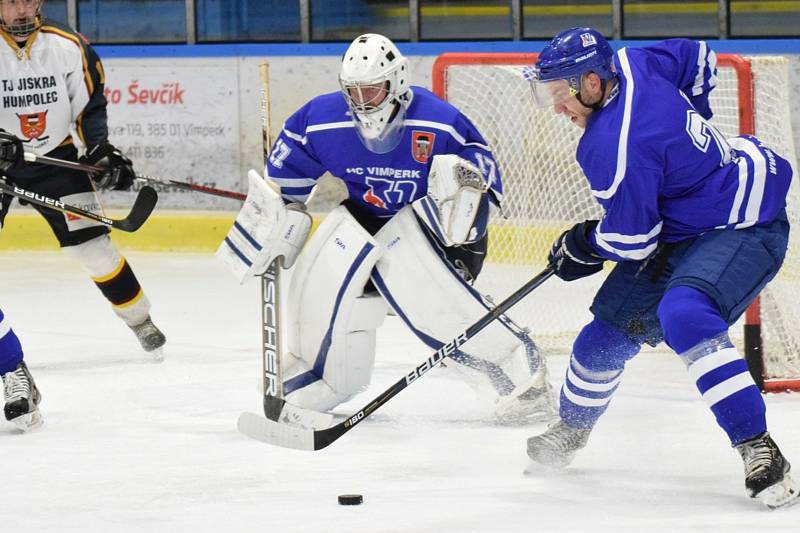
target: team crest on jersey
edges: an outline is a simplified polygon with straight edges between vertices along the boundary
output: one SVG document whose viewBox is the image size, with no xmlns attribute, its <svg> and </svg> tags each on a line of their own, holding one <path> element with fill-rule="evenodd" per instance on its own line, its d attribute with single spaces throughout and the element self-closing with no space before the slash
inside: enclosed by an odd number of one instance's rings
<svg viewBox="0 0 800 533">
<path fill-rule="evenodd" d="M 29 140 L 44 140 L 50 137 L 42 137 L 46 129 L 46 119 L 47 111 L 29 114 L 17 114 L 20 124 L 20 129 L 23 136 Z"/>
<path fill-rule="evenodd" d="M 580 35 L 580 36 L 583 47 L 585 48 L 589 46 L 596 45 L 597 43 L 595 36 L 591 33 L 584 33 Z"/>
<path fill-rule="evenodd" d="M 425 164 L 427 163 L 432 152 L 436 135 L 434 133 L 423 131 L 412 131 L 412 155 L 415 160 L 420 163 Z"/>
</svg>

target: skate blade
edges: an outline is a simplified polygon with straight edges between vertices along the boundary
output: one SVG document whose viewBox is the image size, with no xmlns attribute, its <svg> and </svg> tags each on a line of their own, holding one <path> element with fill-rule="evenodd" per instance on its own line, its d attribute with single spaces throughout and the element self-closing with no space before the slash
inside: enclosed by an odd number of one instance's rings
<svg viewBox="0 0 800 533">
<path fill-rule="evenodd" d="M 495 406 L 494 414 L 496 423 L 500 425 L 513 426 L 520 426 L 552 421 L 556 418 L 558 414 L 554 404 L 546 391 L 541 396 L 535 400 L 521 400 L 515 397 L 499 399 Z"/>
<path fill-rule="evenodd" d="M 563 473 L 570 462 L 562 463 L 542 463 L 532 459 L 529 459 L 527 466 L 523 469 L 523 475 L 527 477 L 538 477 L 556 475 Z"/>
<path fill-rule="evenodd" d="M 790 475 L 786 474 L 781 482 L 774 485 L 764 490 L 756 496 L 767 508 L 773 510 L 790 507 L 796 504 L 800 503 L 800 485 L 794 481 Z"/>
<path fill-rule="evenodd" d="M 574 452 L 563 456 L 543 455 L 539 455 L 535 458 L 529 456 L 531 460 L 529 465 L 536 465 L 537 467 L 549 470 L 562 470 L 571 464 L 576 454 Z"/>
<path fill-rule="evenodd" d="M 15 418 L 11 421 L 17 428 L 23 432 L 28 432 L 36 429 L 42 426 L 43 422 L 43 419 L 39 410 L 38 409 L 32 412 Z"/>
<path fill-rule="evenodd" d="M 547 409 L 541 409 L 543 410 L 512 412 L 514 411 L 506 411 L 502 413 L 495 411 L 493 423 L 499 426 L 512 427 L 528 426 L 544 424 L 548 424 L 556 420 L 558 416 L 557 412 Z"/>
<path fill-rule="evenodd" d="M 157 363 L 160 363 L 164 361 L 164 356 L 163 347 L 159 347 L 149 352 L 146 352 L 151 356 L 153 361 Z"/>
</svg>

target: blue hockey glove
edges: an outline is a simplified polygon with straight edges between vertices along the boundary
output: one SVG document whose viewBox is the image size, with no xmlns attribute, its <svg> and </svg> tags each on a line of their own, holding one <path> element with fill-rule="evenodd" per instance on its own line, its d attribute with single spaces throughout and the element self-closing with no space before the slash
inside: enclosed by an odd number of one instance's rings
<svg viewBox="0 0 800 533">
<path fill-rule="evenodd" d="M 589 238 L 589 234 L 598 224 L 598 220 L 587 220 L 574 226 L 560 235 L 553 244 L 548 257 L 548 262 L 553 267 L 555 275 L 566 281 L 571 281 L 591 275 L 602 270 L 604 259 L 593 252 Z"/>
</svg>

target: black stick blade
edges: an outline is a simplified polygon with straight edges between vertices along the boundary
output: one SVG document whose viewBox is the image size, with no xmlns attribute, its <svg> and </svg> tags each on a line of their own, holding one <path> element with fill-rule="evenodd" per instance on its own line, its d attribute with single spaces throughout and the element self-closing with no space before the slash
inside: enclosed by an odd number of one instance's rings
<svg viewBox="0 0 800 533">
<path fill-rule="evenodd" d="M 130 212 L 126 218 L 113 221 L 112 227 L 128 232 L 133 232 L 139 229 L 146 221 L 154 209 L 157 203 L 158 195 L 154 188 L 147 186 L 143 186 L 137 196 Z"/>
</svg>

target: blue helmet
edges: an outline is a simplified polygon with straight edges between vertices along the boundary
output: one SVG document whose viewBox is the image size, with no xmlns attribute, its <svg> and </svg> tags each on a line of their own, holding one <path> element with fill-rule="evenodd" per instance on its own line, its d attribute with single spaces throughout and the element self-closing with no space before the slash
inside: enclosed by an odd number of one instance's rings
<svg viewBox="0 0 800 533">
<path fill-rule="evenodd" d="M 544 81 L 573 78 L 580 80 L 581 75 L 590 71 L 596 73 L 602 80 L 609 80 L 615 75 L 612 69 L 613 51 L 605 38 L 597 31 L 591 28 L 579 27 L 565 30 L 556 35 L 548 45 L 542 50 L 536 63 L 533 67 L 533 77 L 539 81 Z"/>
</svg>

